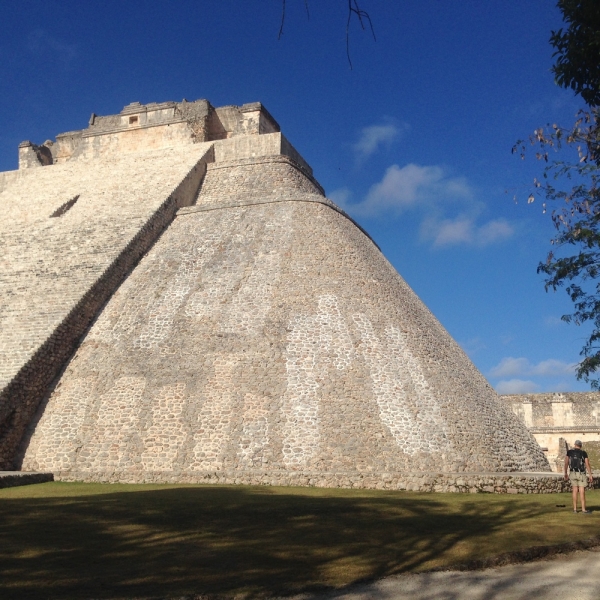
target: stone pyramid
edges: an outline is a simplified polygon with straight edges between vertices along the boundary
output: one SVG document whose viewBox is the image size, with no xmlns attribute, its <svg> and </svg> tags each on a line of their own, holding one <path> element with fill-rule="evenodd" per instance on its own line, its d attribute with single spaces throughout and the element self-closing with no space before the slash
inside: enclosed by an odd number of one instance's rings
<svg viewBox="0 0 600 600">
<path fill-rule="evenodd" d="M 0 404 L 4 427 L 0 448 L 5 466 L 30 471 L 50 471 L 63 480 L 142 482 L 220 482 L 379 487 L 393 480 L 399 488 L 408 475 L 550 471 L 540 446 L 359 226 L 325 196 L 307 164 L 281 134 L 277 124 L 260 103 L 215 109 L 206 101 L 149 105 L 132 104 L 113 117 L 93 117 L 87 130 L 65 134 L 42 146 L 21 144 L 21 170 L 0 175 L 0 202 L 12 209 L 13 225 L 2 232 L 8 252 L 2 286 L 15 290 L 0 316 L 13 329 L 0 334 L 4 389 Z M 22 255 L 25 238 L 34 239 Z"/>
</svg>

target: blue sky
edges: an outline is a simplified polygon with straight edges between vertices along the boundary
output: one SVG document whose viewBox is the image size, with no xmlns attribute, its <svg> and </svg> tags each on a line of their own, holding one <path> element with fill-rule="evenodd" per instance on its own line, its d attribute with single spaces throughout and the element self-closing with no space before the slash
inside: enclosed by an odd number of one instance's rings
<svg viewBox="0 0 600 600">
<path fill-rule="evenodd" d="M 549 0 L 464 0 L 456 3 L 445 0 L 360 0 L 372 18 L 377 41 L 352 23 L 350 41 L 353 70 L 346 59 L 345 0 L 309 0 L 310 20 L 302 0 L 288 0 L 284 35 L 278 41 L 281 1 L 111 1 L 32 0 L 0 4 L 0 171 L 17 169 L 17 145 L 27 138 L 39 144 L 61 132 L 86 127 L 90 114 L 115 114 L 127 103 L 206 98 L 215 106 L 261 101 L 279 122 L 285 135 L 307 160 L 329 196 L 343 206 L 369 231 L 392 263 L 500 392 L 585 390 L 589 386 L 575 379 L 573 368 L 587 331 L 559 320 L 572 307 L 565 292 L 547 293 L 535 268 L 547 253 L 554 229 L 539 200 L 528 206 L 529 183 L 542 169 L 533 159 L 521 161 L 510 153 L 513 143 L 547 122 L 570 123 L 581 102 L 553 83 L 550 31 L 561 26 L 560 13 Z"/>
</svg>

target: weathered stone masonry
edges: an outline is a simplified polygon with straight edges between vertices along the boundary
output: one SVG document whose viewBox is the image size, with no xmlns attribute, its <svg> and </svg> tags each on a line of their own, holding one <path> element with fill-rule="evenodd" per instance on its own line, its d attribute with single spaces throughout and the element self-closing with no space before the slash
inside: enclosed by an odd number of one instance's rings
<svg viewBox="0 0 600 600">
<path fill-rule="evenodd" d="M 543 393 L 501 396 L 528 428 L 545 452 L 553 470 L 557 472 L 562 472 L 567 443 L 571 447 L 578 438 L 590 456 L 592 466 L 595 471 L 600 470 L 600 392 L 571 392 L 569 393 Z"/>
<path fill-rule="evenodd" d="M 199 160 L 190 171 L 144 223 L 143 217 L 129 215 L 130 223 L 136 225 L 135 230 L 125 224 L 121 230 L 117 218 L 113 226 L 109 221 L 94 228 L 84 229 L 81 236 L 62 237 L 63 232 L 42 231 L 39 238 L 27 244 L 31 256 L 38 250 L 40 258 L 46 255 L 49 260 L 35 260 L 34 267 L 38 272 L 37 282 L 42 281 L 37 296 L 26 310 L 22 311 L 23 304 L 32 301 L 28 293 L 24 299 L 15 284 L 27 274 L 19 270 L 5 272 L 1 282 L 13 286 L 4 297 L 1 319 L 4 323 L 0 337 L 4 351 L 0 365 L 0 375 L 6 386 L 0 394 L 0 456 L 3 468 L 9 468 L 17 446 L 41 399 L 103 304 L 107 301 L 126 275 L 172 219 L 176 210 L 194 199 L 206 166 Z M 22 265 L 22 251 L 25 244 L 15 244 L 4 252 L 5 263 L 12 259 L 11 265 Z M 77 251 L 79 246 L 65 246 L 65 242 L 89 246 L 88 260 L 80 262 L 80 255 L 74 256 L 76 264 L 71 264 L 64 251 Z M 25 230 L 7 234 L 10 243 L 17 236 L 29 237 L 31 227 Z M 64 262 L 61 274 L 50 262 L 58 259 Z M 59 247 L 48 255 L 49 245 L 53 242 Z M 14 327 L 14 321 L 23 323 L 18 329 Z M 94 260 L 96 252 L 100 254 L 100 261 Z"/>
<path fill-rule="evenodd" d="M 508 472 L 549 470 L 548 463 L 532 436 L 364 233 L 324 195 L 311 170 L 260 105 L 197 110 L 192 124 L 179 118 L 171 102 L 154 110 L 168 112 L 159 119 L 130 107 L 104 123 L 101 135 L 70 135 L 69 150 L 52 156 L 58 164 L 23 170 L 38 174 L 72 165 L 72 196 L 81 195 L 63 217 L 46 218 L 69 198 L 44 201 L 43 225 L 28 222 L 30 210 L 22 209 L 24 227 L 46 228 L 86 209 L 86 192 L 74 189 L 100 163 L 111 160 L 123 171 L 102 178 L 103 184 L 120 191 L 126 206 L 144 206 L 127 187 L 132 178 L 131 162 L 150 155 L 157 157 L 152 171 L 138 180 L 140 190 L 149 188 L 152 175 L 163 185 L 163 170 L 200 173 L 181 200 L 171 202 L 172 210 L 136 252 L 125 244 L 116 246 L 107 226 L 101 234 L 125 264 L 105 285 L 100 302 L 75 309 L 82 327 L 59 346 L 62 354 L 52 357 L 54 372 L 29 360 L 36 387 L 26 387 L 30 377 L 13 378 L 0 406 L 12 407 L 19 420 L 2 440 L 5 461 L 15 460 L 27 471 L 50 471 L 64 480 L 229 482 L 486 491 L 547 491 L 560 485 L 547 477 L 515 485 Z M 141 225 L 143 218 L 130 219 L 114 192 L 114 201 L 96 191 L 95 218 Z M 63 287 L 72 292 L 71 309 L 92 290 L 71 282 L 72 267 L 87 264 L 80 254 L 63 274 Z M 153 121 L 147 140 L 137 131 L 138 150 L 129 136 L 142 120 Z M 20 179 L 9 176 L 2 198 L 13 198 Z M 33 294 L 19 274 L 32 272 L 31 265 L 11 276 L 22 285 L 24 299 Z M 3 345 L 9 358 L 20 341 L 18 332 Z M 72 355 L 50 393 L 44 393 L 68 355 Z M 108 259 L 98 245 L 91 253 L 102 266 Z M 32 159 L 30 145 L 22 148 L 26 167 Z M 65 220 L 64 246 L 73 243 Z M 35 351 L 47 357 L 51 352 L 40 345 Z M 94 316 L 98 316 L 80 342 L 81 335 Z M 176 125 L 175 133 L 160 130 Z M 18 316 L 20 303 L 10 309 Z"/>
</svg>

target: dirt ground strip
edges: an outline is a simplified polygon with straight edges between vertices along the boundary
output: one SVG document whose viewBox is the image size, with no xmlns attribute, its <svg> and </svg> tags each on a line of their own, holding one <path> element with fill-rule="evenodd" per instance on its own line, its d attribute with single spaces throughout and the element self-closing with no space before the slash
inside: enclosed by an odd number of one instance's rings
<svg viewBox="0 0 600 600">
<path fill-rule="evenodd" d="M 566 598 L 576 598 L 580 600 L 597 600 L 600 596 L 600 546 L 592 549 L 554 556 L 549 559 L 476 571 L 451 571 L 404 575 L 386 578 L 376 582 L 357 585 L 341 591 L 320 595 L 300 595 L 287 600 L 365 600 L 369 599 L 396 600 L 524 600 L 562 600 Z"/>
</svg>

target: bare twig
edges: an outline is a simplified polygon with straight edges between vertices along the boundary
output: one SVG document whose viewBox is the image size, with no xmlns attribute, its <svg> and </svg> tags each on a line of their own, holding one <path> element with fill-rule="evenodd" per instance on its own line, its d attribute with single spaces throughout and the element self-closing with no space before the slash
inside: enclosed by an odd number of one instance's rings
<svg viewBox="0 0 600 600">
<path fill-rule="evenodd" d="M 367 29 L 366 24 L 367 24 L 376 42 L 376 38 L 373 26 L 369 13 L 361 8 L 359 5 L 359 0 L 348 0 L 348 16 L 346 26 L 346 51 L 349 64 L 351 69 L 353 68 L 350 53 L 350 47 L 349 43 L 350 37 L 350 23 L 354 14 L 358 20 L 360 25 L 363 30 Z M 282 13 L 278 39 L 281 39 L 283 33 L 286 14 L 286 0 L 282 0 Z M 304 0 L 307 17 L 310 21 L 310 16 L 308 0 Z"/>
<path fill-rule="evenodd" d="M 279 33 L 278 35 L 278 39 L 281 39 L 283 32 L 285 18 L 286 4 L 286 0 L 282 0 L 282 14 Z M 307 19 L 310 20 L 310 14 L 309 9 L 308 0 L 304 0 L 305 7 L 307 15 Z"/>
<path fill-rule="evenodd" d="M 286 0 L 282 0 L 282 13 L 280 27 L 278 38 L 279 40 L 283 34 L 283 30 L 285 18 L 286 2 Z"/>
<path fill-rule="evenodd" d="M 360 8 L 357 0 L 348 0 L 348 17 L 346 27 L 346 48 L 348 61 L 351 69 L 353 68 L 350 55 L 349 42 L 349 29 L 352 15 L 355 14 L 359 22 L 362 29 L 365 30 L 365 21 L 367 21 L 374 39 L 376 41 L 374 30 L 371 19 L 368 13 Z"/>
</svg>

